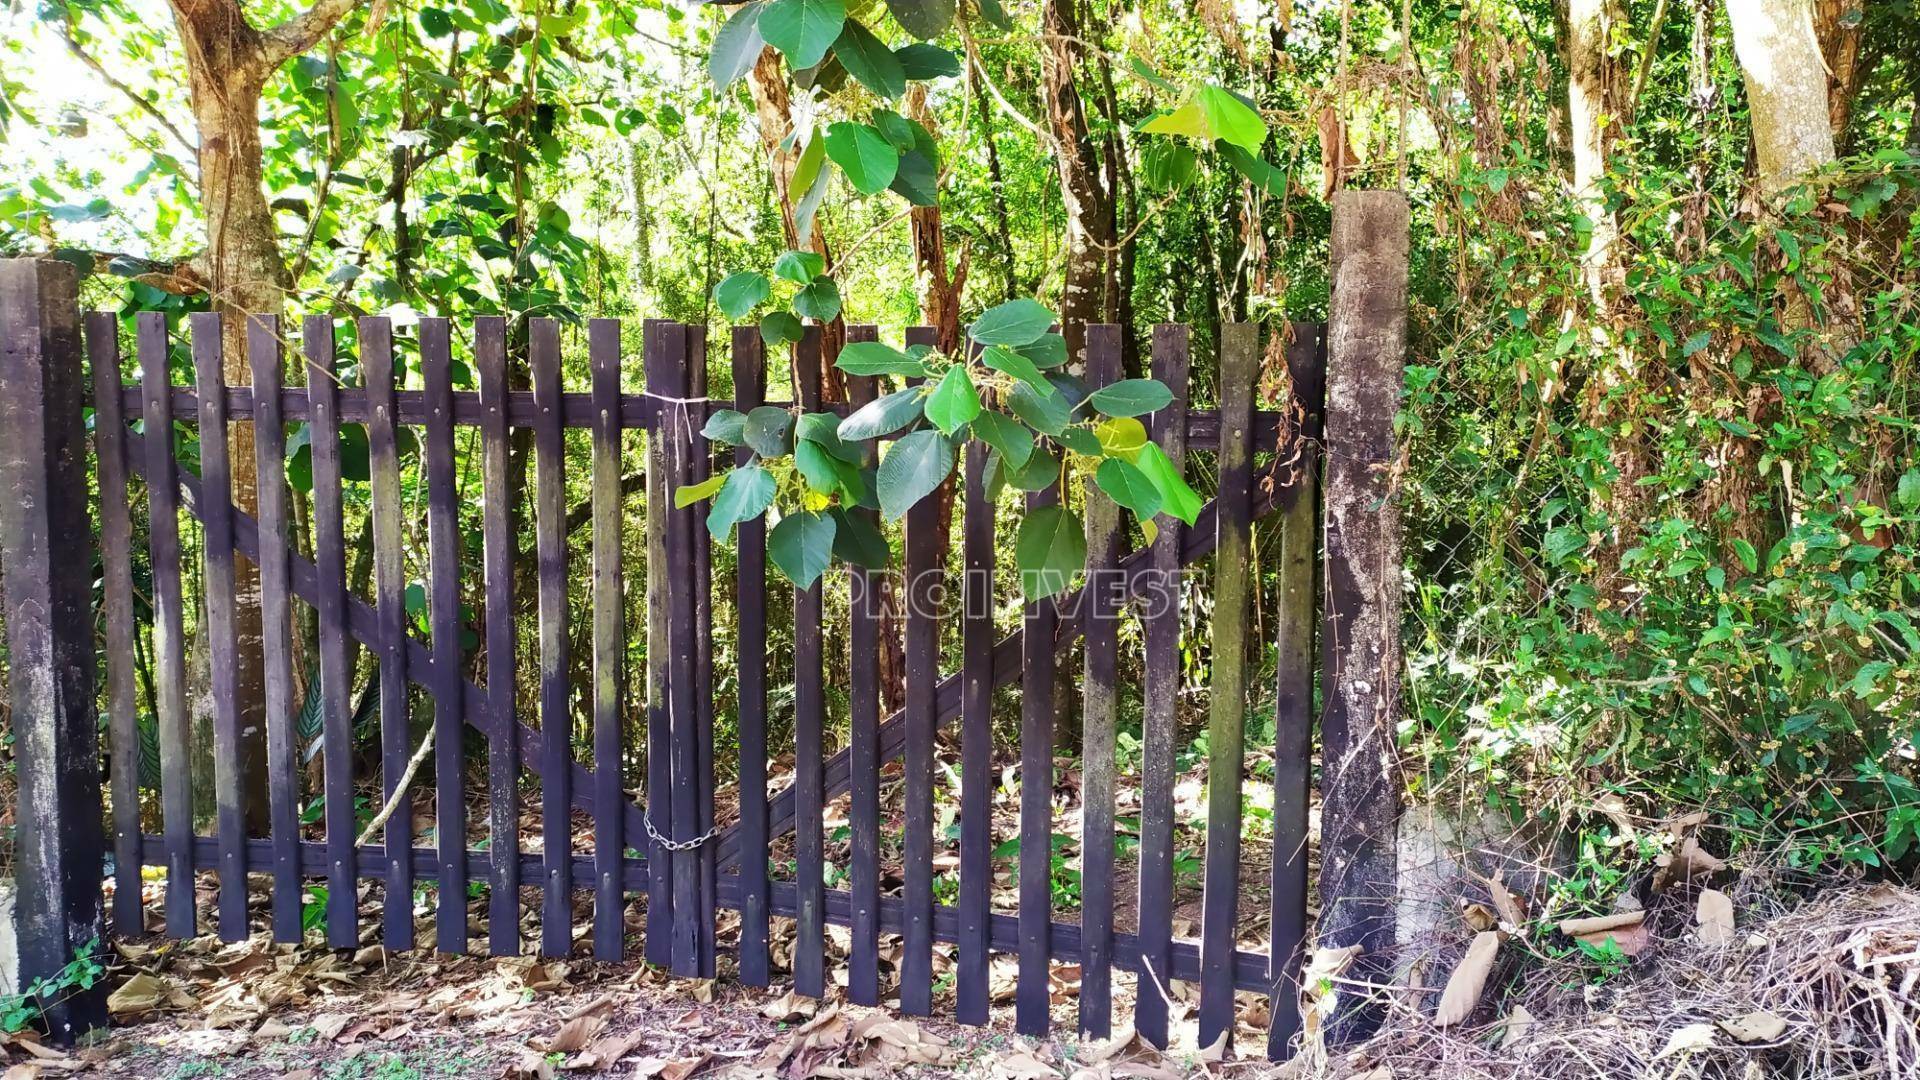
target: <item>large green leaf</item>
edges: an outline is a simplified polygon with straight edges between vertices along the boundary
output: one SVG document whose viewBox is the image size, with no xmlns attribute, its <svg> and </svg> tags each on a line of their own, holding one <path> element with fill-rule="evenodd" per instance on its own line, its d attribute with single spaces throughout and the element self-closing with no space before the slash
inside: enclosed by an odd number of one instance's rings
<svg viewBox="0 0 1920 1080">
<path fill-rule="evenodd" d="M 790 581 L 800 588 L 810 588 L 822 575 L 830 562 L 837 528 L 834 518 L 823 514 L 801 512 L 786 516 L 772 529 L 768 537 L 767 552 L 776 567 Z"/>
<path fill-rule="evenodd" d="M 1218 146 L 1223 156 L 1233 167 L 1270 197 L 1281 198 L 1286 197 L 1287 174 L 1253 153 L 1233 144 L 1220 142 Z"/>
<path fill-rule="evenodd" d="M 1190 525 L 1194 524 L 1201 506 L 1200 498 L 1185 481 L 1180 472 L 1156 443 L 1149 442 L 1140 448 L 1133 462 L 1161 494 L 1163 511 Z"/>
<path fill-rule="evenodd" d="M 920 387 L 911 387 L 882 396 L 857 410 L 840 423 L 838 433 L 843 441 L 852 442 L 886 435 L 905 427 L 923 414 L 920 400 L 922 393 Z"/>
<path fill-rule="evenodd" d="M 1036 452 L 1031 454 L 1025 465 L 1017 469 L 1009 465 L 1006 480 L 1017 489 L 1028 492 L 1040 492 L 1056 484 L 1060 480 L 1061 462 L 1057 457 L 1045 452 Z"/>
<path fill-rule="evenodd" d="M 1024 467 L 1032 455 L 1034 440 L 1030 431 L 1023 425 L 997 412 L 983 411 L 972 423 L 972 432 L 996 451 L 1009 470 L 1018 470 Z"/>
<path fill-rule="evenodd" d="M 765 45 L 758 25 L 763 3 L 750 3 L 736 10 L 713 40 L 708 59 L 708 71 L 717 88 L 723 92 L 752 68 Z"/>
<path fill-rule="evenodd" d="M 886 189 L 893 180 L 899 168 L 899 153 L 880 131 L 868 125 L 844 121 L 830 125 L 825 138 L 827 156 L 845 173 L 857 192 L 870 195 Z"/>
<path fill-rule="evenodd" d="M 825 142 L 815 133 L 806 142 L 796 163 L 790 189 L 806 193 L 812 191 L 820 178 L 825 160 Z M 803 284 L 824 269 L 823 260 L 801 276 L 791 279 Z M 779 261 L 774 272 L 779 273 Z"/>
<path fill-rule="evenodd" d="M 860 447 L 841 441 L 837 431 L 841 418 L 830 412 L 804 414 L 797 420 L 795 432 L 797 441 L 814 443 L 822 447 L 830 454 L 846 463 L 857 464 L 861 462 L 863 455 Z"/>
<path fill-rule="evenodd" d="M 925 416 L 943 433 L 950 436 L 982 413 L 981 401 L 965 365 L 955 365 L 948 370 L 924 404 Z"/>
<path fill-rule="evenodd" d="M 817 253 L 790 249 L 777 257 L 774 266 L 774 274 L 778 277 L 805 286 L 825 271 L 825 259 Z"/>
<path fill-rule="evenodd" d="M 914 37 L 924 40 L 940 36 L 952 23 L 955 16 L 956 0 L 886 0 L 887 7 L 901 27 Z"/>
<path fill-rule="evenodd" d="M 1049 332 L 1030 343 L 1013 349 L 1041 369 L 1050 369 L 1064 365 L 1068 359 L 1064 338 L 1060 333 Z"/>
<path fill-rule="evenodd" d="M 874 93 L 885 99 L 898 98 L 906 89 L 907 77 L 900 60 L 890 48 L 857 20 L 847 19 L 832 51 L 851 76 Z"/>
<path fill-rule="evenodd" d="M 891 550 L 884 536 L 868 515 L 851 514 L 836 508 L 828 513 L 838 523 L 832 553 L 850 564 L 872 570 L 886 569 Z"/>
<path fill-rule="evenodd" d="M 1132 512 L 1142 521 L 1150 520 L 1159 512 L 1163 504 L 1163 497 L 1148 477 L 1132 464 L 1117 458 L 1109 458 L 1101 462 L 1095 473 L 1096 485 L 1116 503 Z"/>
<path fill-rule="evenodd" d="M 1025 346 L 1040 339 L 1055 321 L 1053 313 L 1036 301 L 1022 298 L 1003 303 L 982 313 L 969 329 L 969 337 L 983 345 Z"/>
<path fill-rule="evenodd" d="M 745 415 L 733 409 L 721 408 L 710 415 L 701 432 L 702 436 L 712 442 L 738 446 L 745 444 L 744 433 Z"/>
<path fill-rule="evenodd" d="M 949 50 L 931 44 L 913 43 L 895 50 L 895 54 L 901 64 L 905 77 L 911 81 L 931 80 L 937 78 L 958 76 L 962 70 L 958 57 Z"/>
<path fill-rule="evenodd" d="M 758 28 L 764 40 L 786 56 L 790 66 L 797 69 L 812 67 L 820 62 L 840 33 L 846 16 L 843 0 L 768 0 L 758 19 Z"/>
<path fill-rule="evenodd" d="M 923 430 L 910 433 L 896 442 L 880 463 L 877 478 L 878 494 L 883 514 L 889 519 L 898 519 L 913 505 L 939 487 L 953 470 L 955 461 L 954 444 L 938 431 Z"/>
<path fill-rule="evenodd" d="M 715 495 L 723 487 L 728 474 L 723 473 L 696 484 L 679 486 L 674 492 L 674 505 L 676 509 L 683 509 Z"/>
<path fill-rule="evenodd" d="M 743 438 L 746 444 L 762 457 L 770 458 L 784 456 L 792 451 L 792 416 L 784 410 L 773 406 L 761 406 L 748 413 L 743 428 Z"/>
<path fill-rule="evenodd" d="M 1163 408 L 1171 402 L 1172 394 L 1164 384 L 1152 379 L 1125 379 L 1097 390 L 1089 397 L 1092 405 L 1103 414 L 1115 417 L 1130 417 L 1148 414 Z"/>
<path fill-rule="evenodd" d="M 845 345 L 834 365 L 849 374 L 863 376 L 886 375 L 900 375 L 925 378 L 927 372 L 924 362 L 880 342 L 856 342 Z"/>
<path fill-rule="evenodd" d="M 838 316 L 841 310 L 841 297 L 836 283 L 833 278 L 823 275 L 815 278 L 793 298 L 793 310 L 801 316 L 814 319 L 822 323 L 830 322 Z"/>
<path fill-rule="evenodd" d="M 995 345 L 984 350 L 982 360 L 988 368 L 1008 375 L 1027 383 L 1043 394 L 1056 393 L 1055 389 L 1031 359 L 1007 347 Z"/>
<path fill-rule="evenodd" d="M 1267 129 L 1266 123 L 1255 109 L 1233 93 L 1215 86 L 1205 86 L 1200 89 L 1196 100 L 1204 115 L 1212 137 L 1257 154 L 1265 140 Z"/>
<path fill-rule="evenodd" d="M 933 206 L 938 204 L 938 167 L 917 148 L 902 153 L 896 173 L 888 188 L 915 206 Z"/>
<path fill-rule="evenodd" d="M 818 494 L 830 496 L 839 492 L 843 485 L 842 468 L 849 466 L 835 458 L 827 448 L 818 443 L 803 440 L 796 443 L 794 450 L 795 465 L 810 488 Z"/>
<path fill-rule="evenodd" d="M 1056 504 L 1032 509 L 1022 522 L 1017 535 L 1015 548 L 1016 562 L 1021 574 L 1022 591 L 1029 602 L 1044 599 L 1064 590 L 1084 564 L 1087 552 L 1083 526 L 1078 517 L 1065 507 Z"/>
<path fill-rule="evenodd" d="M 750 271 L 742 271 L 730 275 L 715 288 L 714 296 L 718 307 L 731 319 L 741 319 L 769 296 L 771 287 L 765 275 Z"/>
<path fill-rule="evenodd" d="M 765 345 L 770 348 L 775 348 L 783 344 L 800 340 L 804 327 L 792 313 L 784 311 L 776 311 L 763 316 L 759 324 L 760 334 Z"/>
<path fill-rule="evenodd" d="M 1060 436 L 1070 421 L 1072 407 L 1058 391 L 1043 393 L 1024 383 L 1018 383 L 1008 398 L 1008 403 L 1015 415 L 1036 431 L 1052 436 Z"/>
<path fill-rule="evenodd" d="M 753 519 L 765 511 L 775 497 L 776 481 L 768 471 L 756 464 L 748 464 L 736 468 L 725 474 L 725 483 L 708 511 L 707 526 L 714 539 L 726 541 L 735 523 Z"/>
</svg>

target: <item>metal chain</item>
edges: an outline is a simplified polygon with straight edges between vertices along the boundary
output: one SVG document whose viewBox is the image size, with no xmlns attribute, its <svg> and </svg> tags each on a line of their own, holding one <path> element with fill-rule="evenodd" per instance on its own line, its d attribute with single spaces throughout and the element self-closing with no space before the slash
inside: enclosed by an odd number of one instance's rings
<svg viewBox="0 0 1920 1080">
<path fill-rule="evenodd" d="M 651 840 L 666 850 L 674 852 L 681 852 L 696 849 L 718 836 L 721 830 L 717 824 L 701 836 L 685 841 L 674 841 L 658 832 L 653 823 L 649 814 L 643 812 L 643 824 Z"/>
</svg>

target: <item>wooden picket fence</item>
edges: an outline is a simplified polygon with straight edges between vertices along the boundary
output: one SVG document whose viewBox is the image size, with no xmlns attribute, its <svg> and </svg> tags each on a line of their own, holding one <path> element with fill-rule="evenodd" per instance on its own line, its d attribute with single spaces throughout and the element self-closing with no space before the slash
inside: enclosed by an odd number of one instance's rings
<svg viewBox="0 0 1920 1080">
<path fill-rule="evenodd" d="M 592 895 L 591 956 L 627 959 L 627 908 L 644 896 L 644 958 L 687 976 L 711 977 L 731 944 L 741 982 L 769 986 L 781 958 L 798 993 L 822 997 L 831 987 L 827 926 L 849 928 L 845 996 L 923 1016 L 936 1008 L 935 943 L 953 945 L 953 1012 L 965 1024 L 989 1021 L 991 953 L 1017 956 L 1016 1027 L 1030 1034 L 1049 1030 L 1054 965 L 1078 965 L 1078 1030 L 1104 1036 L 1113 1024 L 1113 972 L 1136 977 L 1132 1024 L 1149 1042 L 1167 1043 L 1172 982 L 1198 983 L 1201 1043 L 1234 1029 L 1237 991 L 1271 997 L 1271 1054 L 1282 1057 L 1300 1022 L 1295 984 L 1305 933 L 1318 513 L 1315 487 L 1325 350 L 1318 326 L 1294 325 L 1283 347 L 1293 400 L 1272 411 L 1255 408 L 1265 344 L 1256 325 L 1221 326 L 1214 409 L 1194 408 L 1188 328 L 1156 325 L 1142 351 L 1175 400 L 1150 418 L 1151 437 L 1193 476 L 1217 472 L 1217 490 L 1192 528 L 1167 519 L 1151 544 L 1127 552 L 1112 504 L 1089 495 L 1087 586 L 1023 608 L 1010 634 L 994 621 L 995 535 L 1013 523 L 989 495 L 984 448 L 971 446 L 955 484 L 961 560 L 958 670 L 942 670 L 940 599 L 951 540 L 938 494 L 911 509 L 903 523 L 905 707 L 883 717 L 877 678 L 881 593 L 865 570 L 834 571 L 792 599 L 791 745 L 780 745 L 768 650 L 785 583 L 769 585 L 764 521 L 739 526 L 733 583 L 719 582 L 701 504 L 676 509 L 670 492 L 717 467 L 701 429 L 711 410 L 766 405 L 769 357 L 752 327 L 731 332 L 732 402 L 709 402 L 706 328 L 649 319 L 638 336 L 645 386 L 631 386 L 631 328 L 608 318 L 586 323 L 586 385 L 566 385 L 560 323 L 532 317 L 523 328 L 528 388 L 511 385 L 509 321 L 478 318 L 464 346 L 446 319 L 424 318 L 408 342 L 383 318 L 360 318 L 349 381 L 331 318 L 306 318 L 298 339 L 303 385 L 287 385 L 284 327 L 263 317 L 245 325 L 251 386 L 225 385 L 219 316 L 187 317 L 194 385 L 171 385 L 175 332 L 164 314 L 83 317 L 91 381 L 115 933 L 148 932 L 141 867 L 165 867 L 158 922 L 171 937 L 196 935 L 195 875 L 218 877 L 213 929 L 231 941 L 268 928 L 276 941 L 302 940 L 320 890 L 327 944 L 361 945 L 361 881 L 385 888 L 379 938 L 392 949 L 476 950 L 472 919 L 484 912 L 488 953 L 521 953 L 522 905 L 538 894 L 541 955 L 573 955 L 576 893 Z M 1281 515 L 1271 897 L 1263 950 L 1241 945 L 1241 810 L 1255 518 Z M 1176 695 L 1182 678 L 1179 569 L 1212 557 L 1206 837 L 1199 941 L 1174 936 Z M 1050 897 L 1059 658 L 1081 647 L 1081 910 L 1063 922 Z M 232 636 L 237 581 L 257 566 L 268 743 L 266 828 L 250 826 Z M 1144 619 L 1143 756 L 1137 779 L 1115 768 L 1121 635 L 1132 601 L 1153 596 Z M 622 431 L 644 432 L 647 496 L 644 628 L 627 625 Z M 340 431 L 365 427 L 372 545 L 371 595 L 350 590 Z M 955 720 L 959 726 L 958 891 L 952 904 L 936 902 L 935 740 Z M 408 613 L 401 444 L 417 431 L 426 523 L 424 638 Z M 565 475 L 567 429 L 586 429 L 591 448 L 590 566 L 569 564 Z M 188 707 L 188 619 L 205 618 L 214 774 L 195 775 Z M 305 604 L 317 625 L 318 770 L 302 762 L 293 626 Z M 821 403 L 818 328 L 794 346 L 795 406 L 846 411 L 875 398 L 878 379 L 849 377 L 847 403 Z M 80 366 L 79 345 L 13 311 L 0 321 L 12 364 L 35 349 L 47 367 Z M 378 670 L 376 770 L 355 754 L 356 682 L 348 642 L 366 648 Z M 1138 888 L 1120 896 L 1115 877 L 1116 793 L 1139 786 Z M 514 437 L 531 431 L 533 566 L 515 566 Z M 831 590 L 846 590 L 847 704 L 830 707 L 823 632 Z M 158 782 L 143 776 L 134 657 L 150 631 Z M 1084 376 L 1092 387 L 1121 377 L 1123 329 L 1087 326 Z M 584 570 L 590 681 L 578 706 L 568 581 Z M 1018 754 L 1018 832 L 996 835 L 990 808 L 997 767 Z M 828 888 L 825 810 L 848 795 L 845 887 Z M 1018 910 L 992 910 L 995 846 L 1018 838 Z M 180 513 L 199 523 L 201 615 L 186 610 Z M 431 702 L 430 782 L 405 783 L 421 734 L 411 722 L 411 686 Z M 993 692 L 1018 685 L 1019 744 L 996 758 Z M 303 424 L 312 469 L 310 506 L 287 484 L 288 429 Z M 514 641 L 515 577 L 532 573 L 537 594 L 537 641 Z M 251 422 L 255 491 L 233 490 L 234 423 Z M 459 432 L 481 447 L 477 501 L 454 470 Z M 144 492 L 148 595 L 135 597 L 135 500 Z M 416 942 L 412 895 L 426 881 L 433 889 L 433 942 Z M 899 825 L 882 799 L 882 767 L 903 763 Z M 213 786 L 212 833 L 195 832 L 195 784 Z M 247 875 L 271 876 L 270 911 L 250 911 Z M 463 548 L 462 510 L 482 523 L 479 566 Z M 370 838 L 355 797 L 396 810 Z M 539 836 L 523 836 L 522 788 L 538 791 Z M 738 745 L 716 745 L 716 703 L 730 708 Z M 197 465 L 177 457 L 176 425 L 197 431 Z M 414 811 L 432 806 L 433 844 L 416 847 Z M 128 321 L 139 380 L 123 383 L 122 331 Z M 396 355 L 417 355 L 417 390 L 396 379 Z M 791 953 L 777 958 L 773 919 L 793 920 Z M 774 791 L 768 761 L 791 754 L 791 783 Z M 534 692 L 516 691 L 520 658 L 538 660 Z M 737 941 L 719 935 L 719 908 L 739 911 Z M 734 761 L 738 807 L 715 802 Z M 791 873 L 776 873 L 772 856 L 791 832 Z M 644 701 L 623 665 L 645 654 Z M 455 390 L 453 370 L 466 362 L 479 390 Z M 311 535 L 311 560 L 292 543 L 298 518 Z M 1123 906 L 1134 905 L 1133 934 L 1114 929 Z M 591 821 L 590 842 L 576 844 L 575 815 Z M 576 760 L 575 732 L 587 730 L 591 754 Z M 828 731 L 847 731 L 844 748 L 828 753 Z M 15 379 L 3 394 L 42 393 Z"/>
</svg>

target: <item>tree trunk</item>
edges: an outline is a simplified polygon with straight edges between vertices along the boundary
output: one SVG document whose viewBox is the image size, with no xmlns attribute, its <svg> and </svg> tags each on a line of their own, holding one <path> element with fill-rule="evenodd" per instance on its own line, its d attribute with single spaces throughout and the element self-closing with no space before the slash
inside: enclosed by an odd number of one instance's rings
<svg viewBox="0 0 1920 1080">
<path fill-rule="evenodd" d="M 1566 59 L 1569 73 L 1568 106 L 1575 196 L 1592 226 L 1591 241 L 1582 261 L 1583 275 L 1597 317 L 1603 314 L 1617 228 L 1607 208 L 1603 181 L 1613 137 L 1621 116 L 1619 105 L 1626 89 L 1619 64 L 1609 48 L 1609 40 L 1626 19 L 1617 0 L 1569 0 L 1567 7 Z"/>
<path fill-rule="evenodd" d="M 1102 182 L 1098 152 L 1090 138 L 1075 75 L 1084 48 L 1073 0 L 1045 0 L 1042 11 L 1042 74 L 1049 126 L 1053 139 L 1067 221 L 1065 275 L 1060 314 L 1071 357 L 1083 361 L 1084 325 L 1106 319 L 1109 282 L 1107 268 L 1117 241 L 1113 230 L 1112 196 Z"/>
<path fill-rule="evenodd" d="M 810 250 L 823 258 L 829 271 L 834 267 L 834 258 L 817 216 L 811 221 L 803 244 L 797 217 L 798 201 L 805 193 L 792 191 L 792 182 L 802 149 L 789 144 L 793 129 L 790 99 L 781 55 L 770 46 L 764 48 L 749 76 L 762 145 L 768 157 L 786 243 L 791 250 Z M 844 318 L 837 317 L 822 328 L 820 383 L 823 401 L 846 401 L 844 376 L 834 364 L 846 339 Z"/>
<path fill-rule="evenodd" d="M 233 4 L 213 4 L 203 11 L 185 3 L 174 9 L 187 60 L 191 101 L 197 132 L 203 213 L 206 219 L 207 257 L 214 309 L 223 314 L 223 378 L 229 385 L 251 385 L 251 374 L 244 341 L 247 314 L 279 315 L 285 303 L 287 273 L 264 189 L 258 110 L 262 87 L 259 36 Z M 266 729 L 259 577 L 253 561 L 235 556 L 234 642 L 236 703 L 241 729 L 239 774 L 242 778 L 250 828 L 266 827 Z M 249 515 L 257 512 L 253 425 L 236 421 L 229 431 L 234 503 Z"/>
<path fill-rule="evenodd" d="M 1763 194 L 1772 197 L 1835 159 L 1826 68 L 1812 27 L 1809 0 L 1727 0 L 1727 15 L 1747 92 L 1759 183 Z"/>
</svg>

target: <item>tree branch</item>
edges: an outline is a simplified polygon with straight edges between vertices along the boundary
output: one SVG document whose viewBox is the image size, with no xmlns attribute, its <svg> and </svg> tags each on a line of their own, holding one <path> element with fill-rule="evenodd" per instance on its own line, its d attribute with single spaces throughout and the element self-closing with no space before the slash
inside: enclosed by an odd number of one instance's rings
<svg viewBox="0 0 1920 1080">
<path fill-rule="evenodd" d="M 348 13 L 360 5 L 361 0 L 316 0 L 311 7 L 264 31 L 261 36 L 261 58 L 268 72 L 286 61 L 309 50 Z"/>
<path fill-rule="evenodd" d="M 61 32 L 66 48 L 110 87 L 123 95 L 140 109 L 145 112 L 184 149 L 190 157 L 197 161 L 198 149 L 155 105 L 109 72 L 100 62 L 85 51 L 73 34 L 71 19 L 61 22 Z"/>
</svg>

